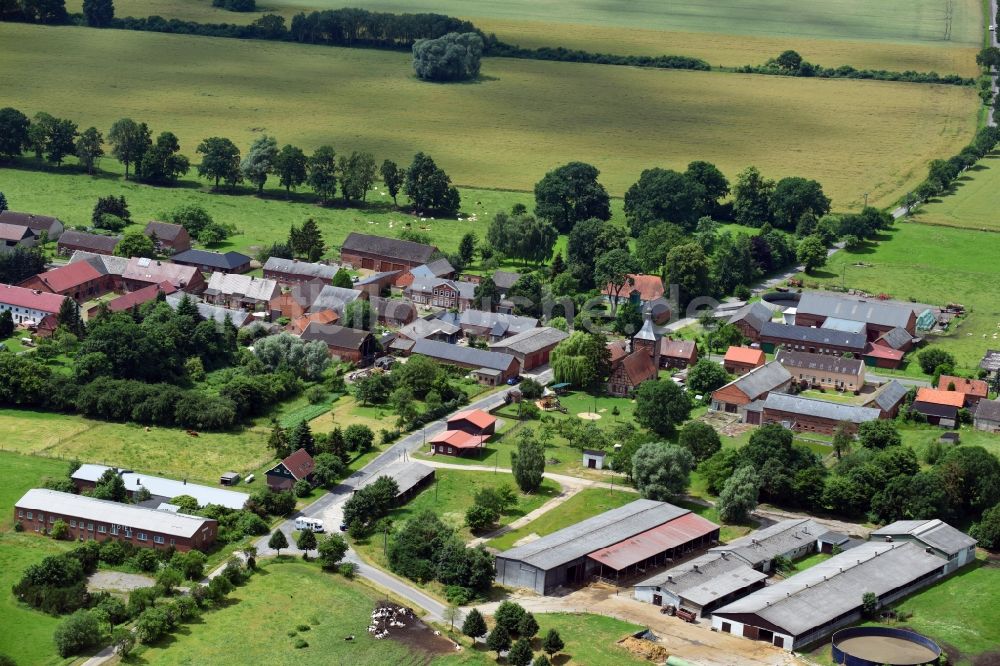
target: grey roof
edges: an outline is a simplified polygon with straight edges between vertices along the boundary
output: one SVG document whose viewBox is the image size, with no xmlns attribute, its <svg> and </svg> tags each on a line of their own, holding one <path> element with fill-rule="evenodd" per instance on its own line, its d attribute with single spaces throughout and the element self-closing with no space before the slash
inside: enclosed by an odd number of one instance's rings
<svg viewBox="0 0 1000 666">
<path fill-rule="evenodd" d="M 337 325 L 326 325 L 316 322 L 310 322 L 299 338 L 304 341 L 319 341 L 332 347 L 356 350 L 360 349 L 362 345 L 371 335 L 369 331 Z"/>
<path fill-rule="evenodd" d="M 757 367 L 726 385 L 735 387 L 742 391 L 751 401 L 791 380 L 792 376 L 786 368 L 776 361 L 771 361 L 762 366 Z"/>
<path fill-rule="evenodd" d="M 959 408 L 957 406 L 915 400 L 912 404 L 912 409 L 917 412 L 927 416 L 949 419 L 957 418 Z"/>
<path fill-rule="evenodd" d="M 113 252 L 115 248 L 122 238 L 121 236 L 113 236 L 94 234 L 71 229 L 63 232 L 57 244 L 61 246 L 70 245 L 101 250 L 105 253 Z"/>
<path fill-rule="evenodd" d="M 817 564 L 791 577 L 764 588 L 714 611 L 713 616 L 724 617 L 733 614 L 753 614 L 797 637 L 824 626 L 841 616 L 859 609 L 864 593 L 871 592 L 879 596 L 908 585 L 944 567 L 945 560 L 912 543 L 884 543 L 868 542 Z"/>
<path fill-rule="evenodd" d="M 373 296 L 369 298 L 372 309 L 379 318 L 390 319 L 396 319 L 401 321 L 405 321 L 413 318 L 416 314 L 416 308 L 410 301 L 401 299 L 387 298 Z"/>
<path fill-rule="evenodd" d="M 443 334 L 447 336 L 455 336 L 461 329 L 457 326 L 444 320 L 436 319 L 426 320 L 428 319 L 419 318 L 399 329 L 399 335 L 414 340 L 426 338 L 436 334 Z"/>
<path fill-rule="evenodd" d="M 860 359 L 849 359 L 829 354 L 820 354 L 780 349 L 774 358 L 787 368 L 822 371 L 840 374 L 860 375 L 865 367 L 864 361 Z"/>
<path fill-rule="evenodd" d="M 489 351 L 443 342 L 422 339 L 418 339 L 412 349 L 412 353 L 425 355 L 444 362 L 459 363 L 463 365 L 498 370 L 507 370 L 515 358 L 509 354 Z"/>
<path fill-rule="evenodd" d="M 908 388 L 898 381 L 893 379 L 879 387 L 865 402 L 866 406 L 877 405 L 881 410 L 889 411 L 899 404 L 908 392 Z"/>
<path fill-rule="evenodd" d="M 457 321 L 463 328 L 467 326 L 486 328 L 492 331 L 499 328 L 500 332 L 496 335 L 509 334 L 513 335 L 538 326 L 538 320 L 535 318 L 509 314 L 495 313 L 472 309 L 467 309 L 460 313 Z"/>
<path fill-rule="evenodd" d="M 329 265 L 282 258 L 271 256 L 263 266 L 263 271 L 270 271 L 312 278 L 319 278 L 331 281 L 340 269 L 339 265 Z"/>
<path fill-rule="evenodd" d="M 457 291 L 460 299 L 469 300 L 473 300 L 475 293 L 476 285 L 470 282 L 455 280 L 443 279 L 438 277 L 428 276 L 415 276 L 411 285 L 407 287 L 407 291 L 428 294 L 432 293 L 435 288 L 441 285 L 445 285 Z"/>
<path fill-rule="evenodd" d="M 815 344 L 827 344 L 859 350 L 863 350 L 867 344 L 867 335 L 794 325 L 787 325 L 775 322 L 766 322 L 760 332 L 762 338 L 775 338 L 782 340 Z"/>
<path fill-rule="evenodd" d="M 187 297 L 195 302 L 198 312 L 204 319 L 214 321 L 217 323 L 223 323 L 228 315 L 230 320 L 237 328 L 241 328 L 252 318 L 252 314 L 244 310 L 237 310 L 209 304 L 199 300 L 192 296 Z M 185 294 L 172 294 L 165 297 L 166 301 L 172 308 L 176 310 Z"/>
<path fill-rule="evenodd" d="M 160 221 L 149 221 L 144 230 L 145 235 L 154 235 L 160 240 L 171 242 L 176 239 L 184 228 L 182 225 Z"/>
<path fill-rule="evenodd" d="M 85 496 L 45 489 L 30 489 L 15 505 L 46 513 L 54 513 L 90 520 L 121 525 L 141 530 L 146 530 L 183 538 L 191 538 L 204 526 L 208 519 L 201 517 L 152 509 L 135 505 L 97 499 Z"/>
<path fill-rule="evenodd" d="M 503 292 L 510 289 L 520 278 L 522 274 L 518 273 L 498 270 L 494 272 L 492 278 L 494 283 L 497 288 Z"/>
<path fill-rule="evenodd" d="M 414 277 L 439 277 L 451 274 L 455 272 L 454 268 L 450 263 L 447 258 L 441 258 L 436 260 L 413 268 L 410 272 Z"/>
<path fill-rule="evenodd" d="M 837 402 L 833 402 L 778 393 L 772 393 L 767 396 L 764 405 L 765 410 L 773 409 L 816 418 L 839 421 L 846 421 L 857 424 L 877 420 L 880 416 L 880 410 L 876 409 Z"/>
<path fill-rule="evenodd" d="M 788 519 L 755 531 L 730 543 L 712 548 L 709 552 L 728 553 L 737 557 L 751 566 L 756 566 L 811 542 L 815 542 L 826 530 L 810 519 Z"/>
<path fill-rule="evenodd" d="M 892 348 L 898 350 L 913 342 L 913 336 L 903 328 L 896 327 L 878 337 Z"/>
<path fill-rule="evenodd" d="M 975 411 L 975 419 L 1000 422 L 1000 400 L 980 400 Z"/>
<path fill-rule="evenodd" d="M 326 285 L 322 289 L 313 301 L 308 310 L 311 313 L 327 310 L 334 310 L 342 315 L 346 304 L 353 302 L 360 298 L 363 292 L 359 290 Z"/>
<path fill-rule="evenodd" d="M 200 506 L 214 504 L 233 509 L 241 509 L 249 498 L 248 494 L 235 491 L 188 483 L 181 481 L 123 470 L 118 470 L 127 490 L 135 492 L 142 486 L 152 495 L 170 499 L 183 495 L 188 495 L 195 498 Z M 110 468 L 104 465 L 84 464 L 72 475 L 71 479 L 95 482 L 99 480 L 102 474 Z"/>
<path fill-rule="evenodd" d="M 376 472 L 367 476 L 357 484 L 356 490 L 366 487 L 382 477 L 389 477 L 396 481 L 398 488 L 398 496 L 403 495 L 421 483 L 428 477 L 434 475 L 434 469 L 429 466 L 415 462 L 399 460 L 390 464 Z"/>
<path fill-rule="evenodd" d="M 1000 370 L 1000 350 L 988 350 L 981 361 L 979 367 L 985 370 L 993 372 Z"/>
<path fill-rule="evenodd" d="M 9 210 L 0 211 L 0 223 L 25 226 L 35 231 L 49 230 L 55 224 L 61 224 L 61 221 L 53 217 Z"/>
<path fill-rule="evenodd" d="M 745 321 L 755 330 L 760 331 L 765 322 L 771 321 L 772 313 L 768 308 L 758 301 L 742 307 L 729 318 L 727 323 L 734 324 L 739 321 Z"/>
<path fill-rule="evenodd" d="M 813 291 L 802 292 L 797 308 L 797 314 L 808 314 L 845 319 L 883 326 L 906 327 L 914 313 L 912 308 L 904 305 L 850 296 L 829 294 Z"/>
<path fill-rule="evenodd" d="M 400 271 L 384 271 L 382 272 L 377 272 L 359 279 L 355 282 L 355 286 L 362 286 L 378 282 L 384 279 L 397 276 L 402 272 Z"/>
<path fill-rule="evenodd" d="M 259 301 L 269 301 L 281 292 L 278 283 L 274 280 L 266 278 L 257 278 L 243 274 L 213 272 L 209 279 L 206 293 L 213 294 L 236 295 Z"/>
<path fill-rule="evenodd" d="M 870 534 L 870 539 L 883 538 L 887 536 L 898 537 L 909 536 L 927 545 L 950 555 L 954 555 L 978 543 L 975 539 L 939 519 L 928 520 L 905 520 L 892 523 L 875 531 Z"/>
<path fill-rule="evenodd" d="M 720 598 L 748 587 L 758 582 L 766 579 L 768 575 L 752 568 L 741 559 L 724 552 L 708 552 L 698 557 L 639 582 L 635 587 L 659 587 L 702 607 Z"/>
<path fill-rule="evenodd" d="M 635 339 L 650 341 L 655 342 L 658 338 L 652 324 L 652 320 L 650 316 L 645 316 L 642 327 L 632 338 Z"/>
<path fill-rule="evenodd" d="M 197 249 L 190 249 L 172 255 L 171 261 L 175 263 L 182 263 L 208 267 L 216 269 L 232 270 L 250 263 L 252 257 L 233 251 L 220 253 Z"/>
<path fill-rule="evenodd" d="M 68 263 L 75 263 L 81 261 L 87 261 L 96 260 L 102 265 L 105 273 L 113 275 L 122 275 L 127 267 L 129 262 L 129 258 L 100 254 L 77 250 L 72 254 Z"/>
<path fill-rule="evenodd" d="M 537 327 L 518 334 L 490 344 L 490 349 L 499 351 L 508 350 L 521 354 L 529 354 L 556 344 L 569 337 L 568 333 L 551 327 Z"/>
<path fill-rule="evenodd" d="M 615 544 L 686 514 L 691 511 L 666 503 L 643 499 L 639 499 L 557 531 L 524 545 L 500 553 L 497 557 L 512 560 L 520 561 L 544 570 L 549 570 L 598 550 Z"/>
<path fill-rule="evenodd" d="M 436 247 L 415 242 L 379 236 L 351 232 L 344 241 L 342 245 L 342 250 L 363 252 L 412 263 L 421 264 L 427 263 L 437 249 Z"/>
<path fill-rule="evenodd" d="M 866 325 L 864 322 L 838 318 L 834 317 L 827 317 L 822 324 L 821 328 L 830 330 L 834 330 L 842 332 L 857 333 L 866 333 Z"/>
</svg>

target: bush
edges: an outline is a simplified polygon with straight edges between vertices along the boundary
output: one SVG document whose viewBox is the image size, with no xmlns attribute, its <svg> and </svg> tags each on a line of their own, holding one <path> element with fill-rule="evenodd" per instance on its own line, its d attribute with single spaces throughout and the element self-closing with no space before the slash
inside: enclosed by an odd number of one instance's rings
<svg viewBox="0 0 1000 666">
<path fill-rule="evenodd" d="M 297 631 L 303 632 L 308 631 L 311 629 L 310 625 L 306 624 L 300 624 L 296 626 Z"/>
<path fill-rule="evenodd" d="M 321 386 L 314 386 L 306 391 L 306 397 L 310 404 L 318 404 L 322 403 L 328 399 L 328 392 Z"/>
<path fill-rule="evenodd" d="M 104 639 L 99 622 L 96 615 L 89 611 L 83 610 L 78 610 L 65 619 L 55 630 L 54 639 L 58 653 L 64 658 L 77 654 L 86 649 L 101 643 Z"/>
<path fill-rule="evenodd" d="M 294 646 L 297 649 L 302 649 L 308 647 L 308 642 L 303 639 L 300 638 L 295 641 Z"/>
<path fill-rule="evenodd" d="M 296 497 L 303 498 L 309 496 L 312 490 L 310 483 L 303 479 L 301 479 L 296 481 L 293 487 L 293 491 Z"/>
<path fill-rule="evenodd" d="M 339 571 L 344 577 L 348 579 L 352 579 L 355 575 L 357 570 L 357 566 L 353 563 L 347 562 L 340 565 Z"/>
</svg>

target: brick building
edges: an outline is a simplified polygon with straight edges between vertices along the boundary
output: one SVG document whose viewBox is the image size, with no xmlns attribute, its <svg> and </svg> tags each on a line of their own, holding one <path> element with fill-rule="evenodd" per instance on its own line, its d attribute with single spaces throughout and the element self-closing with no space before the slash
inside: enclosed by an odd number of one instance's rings
<svg viewBox="0 0 1000 666">
<path fill-rule="evenodd" d="M 350 232 L 341 247 L 341 263 L 349 265 L 356 269 L 364 269 L 376 271 L 400 271 L 409 269 L 429 262 L 438 249 L 434 246 L 404 240 Z"/>
<path fill-rule="evenodd" d="M 900 303 L 852 296 L 811 291 L 807 291 L 802 293 L 796 308 L 795 324 L 799 326 L 821 326 L 827 318 L 834 318 L 865 323 L 868 340 L 873 341 L 897 327 L 906 330 L 911 336 L 915 333 L 917 316 L 912 306 Z"/>
<path fill-rule="evenodd" d="M 661 338 L 660 343 L 660 366 L 663 368 L 672 368 L 683 369 L 694 365 L 698 359 L 698 351 L 696 342 L 692 340 L 672 340 L 665 338 Z"/>
<path fill-rule="evenodd" d="M 494 351 L 509 353 L 519 360 L 522 373 L 547 364 L 552 350 L 563 340 L 569 337 L 567 333 L 551 327 L 537 327 L 500 341 L 490 343 L 489 348 Z"/>
<path fill-rule="evenodd" d="M 104 295 L 120 288 L 121 281 L 114 276 L 107 273 L 102 263 L 96 260 L 91 259 L 74 263 L 70 263 L 36 275 L 21 282 L 19 286 L 34 290 L 56 294 L 72 298 L 81 303 Z"/>
<path fill-rule="evenodd" d="M 738 375 L 742 375 L 756 368 L 763 366 L 766 361 L 766 355 L 762 350 L 745 347 L 740 347 L 732 346 L 728 348 L 723 360 L 723 365 L 727 373 Z"/>
<path fill-rule="evenodd" d="M 319 341 L 327 345 L 330 355 L 340 360 L 357 364 L 366 364 L 374 360 L 378 348 L 375 340 L 371 333 L 365 330 L 336 325 L 326 325 L 316 322 L 310 322 L 301 335 L 301 339 L 306 342 Z"/>
<path fill-rule="evenodd" d="M 765 323 L 771 321 L 772 315 L 771 311 L 764 305 L 760 302 L 755 302 L 742 307 L 727 320 L 727 323 L 733 325 L 747 338 L 752 342 L 759 342 L 761 329 Z"/>
<path fill-rule="evenodd" d="M 293 285 L 306 283 L 315 280 L 319 280 L 326 284 L 330 284 L 341 266 L 301 261 L 294 259 L 288 259 L 270 256 L 263 266 L 263 277 L 274 280 L 283 285 Z"/>
<path fill-rule="evenodd" d="M 57 243 L 57 253 L 63 256 L 70 256 L 76 251 L 82 251 L 105 255 L 112 255 L 118 243 L 122 240 L 122 236 L 112 236 L 88 233 L 71 229 L 64 232 Z"/>
<path fill-rule="evenodd" d="M 786 325 L 774 322 L 766 322 L 762 327 L 760 335 L 760 344 L 765 352 L 772 353 L 780 347 L 795 351 L 842 355 L 849 352 L 860 358 L 868 346 L 867 337 L 863 334 L 797 325 Z"/>
<path fill-rule="evenodd" d="M 173 254 L 183 252 L 191 249 L 191 239 L 189 233 L 182 225 L 158 221 L 150 221 L 146 226 L 143 233 L 152 240 L 158 252 L 165 254 Z"/>
<path fill-rule="evenodd" d="M 194 267 L 204 273 L 248 273 L 251 269 L 251 257 L 234 251 L 220 253 L 197 249 L 189 249 L 174 254 L 171 258 L 171 263 Z"/>
<path fill-rule="evenodd" d="M 713 392 L 711 409 L 740 415 L 742 421 L 759 425 L 761 407 L 765 398 L 772 392 L 785 393 L 791 388 L 792 376 L 780 363 L 772 361 L 747 373 Z"/>
<path fill-rule="evenodd" d="M 859 359 L 850 359 L 827 354 L 816 354 L 780 349 L 774 358 L 791 373 L 795 382 L 805 388 L 811 387 L 841 391 L 860 391 L 865 383 L 865 362 Z"/>
<path fill-rule="evenodd" d="M 795 431 L 833 435 L 840 422 L 846 423 L 849 431 L 854 435 L 861 423 L 880 419 L 880 409 L 856 406 L 848 404 L 807 398 L 778 393 L 769 393 L 763 404 L 761 423 L 766 424 L 776 423 Z"/>
</svg>

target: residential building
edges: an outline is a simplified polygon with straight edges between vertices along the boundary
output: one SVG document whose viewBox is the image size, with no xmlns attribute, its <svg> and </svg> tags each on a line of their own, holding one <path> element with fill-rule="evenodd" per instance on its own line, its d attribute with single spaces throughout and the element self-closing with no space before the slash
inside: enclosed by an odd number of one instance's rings
<svg viewBox="0 0 1000 666">
<path fill-rule="evenodd" d="M 208 303 L 234 309 L 244 309 L 249 311 L 265 309 L 280 292 L 280 288 L 274 280 L 232 273 L 215 272 L 210 276 L 207 287 L 204 292 L 204 299 Z"/>
<path fill-rule="evenodd" d="M 69 256 L 78 251 L 82 251 L 105 255 L 112 255 L 122 237 L 87 233 L 71 229 L 64 231 L 57 243 L 57 253 L 63 256 Z"/>
<path fill-rule="evenodd" d="M 158 252 L 165 254 L 176 254 L 191 249 L 191 238 L 186 228 L 181 225 L 159 221 L 149 221 L 146 226 L 143 233 L 152 240 Z"/>
<path fill-rule="evenodd" d="M 791 373 L 795 382 L 801 387 L 809 387 L 833 390 L 859 392 L 865 384 L 865 363 L 859 359 L 852 359 L 826 354 L 816 354 L 780 349 L 774 358 Z"/>
<path fill-rule="evenodd" d="M 44 231 L 49 241 L 57 241 L 60 237 L 64 230 L 64 224 L 55 217 L 5 210 L 0 212 L 0 224 L 8 224 L 29 227 L 36 239 L 40 238 Z"/>
<path fill-rule="evenodd" d="M 870 394 L 864 402 L 864 406 L 880 410 L 880 418 L 885 419 L 892 419 L 896 417 L 909 389 L 897 380 L 891 380 L 878 387 L 874 393 Z"/>
<path fill-rule="evenodd" d="M 729 346 L 723 360 L 723 366 L 728 373 L 740 376 L 756 368 L 763 366 L 766 362 L 766 355 L 762 350 L 745 347 Z"/>
<path fill-rule="evenodd" d="M 58 314 L 65 297 L 60 295 L 6 284 L 0 284 L 0 311 L 10 311 L 15 326 L 24 325 L 36 325 L 48 316 Z"/>
<path fill-rule="evenodd" d="M 664 297 L 664 286 L 660 277 L 655 275 L 630 274 L 626 276 L 627 283 L 618 290 L 613 284 L 608 284 L 603 288 L 602 293 L 613 307 L 618 307 L 621 303 L 630 302 L 644 309 L 649 304 Z"/>
<path fill-rule="evenodd" d="M 374 360 L 378 347 L 374 338 L 369 331 L 337 325 L 326 325 L 316 322 L 310 322 L 301 335 L 301 339 L 306 342 L 319 341 L 327 345 L 330 355 L 340 360 L 361 365 L 366 364 Z"/>
<path fill-rule="evenodd" d="M 630 396 L 643 382 L 657 379 L 659 374 L 660 360 L 660 340 L 652 325 L 651 317 L 647 314 L 641 329 L 632 339 L 629 352 L 623 356 L 612 355 L 611 368 L 608 383 L 608 393 L 613 396 L 620 397 Z"/>
<path fill-rule="evenodd" d="M 719 527 L 686 509 L 662 502 L 640 499 L 496 555 L 496 580 L 499 584 L 517 588 L 527 588 L 545 596 L 560 588 L 585 584 L 597 577 L 616 580 L 707 547 L 718 539 Z"/>
<path fill-rule="evenodd" d="M 415 279 L 423 278 L 432 280 L 436 278 L 439 279 L 449 280 L 455 277 L 455 269 L 446 258 L 441 258 L 429 263 L 419 265 L 401 273 L 397 278 L 394 285 L 401 288 L 409 287 Z"/>
<path fill-rule="evenodd" d="M 856 434 L 859 424 L 881 418 L 879 409 L 857 406 L 844 403 L 807 398 L 779 393 L 770 393 L 763 402 L 761 421 L 762 425 L 776 423 L 788 429 L 796 431 L 833 435 L 839 424 L 844 423 L 851 434 Z"/>
<path fill-rule="evenodd" d="M 875 340 L 883 334 L 897 327 L 902 328 L 912 335 L 915 333 L 917 316 L 913 308 L 904 304 L 840 294 L 835 294 L 813 291 L 802 292 L 796 311 L 796 326 L 820 326 L 829 317 L 866 323 L 868 340 Z"/>
<path fill-rule="evenodd" d="M 201 507 L 211 504 L 235 510 L 242 509 L 250 496 L 244 493 L 181 481 L 120 469 L 114 469 L 121 478 L 129 497 L 135 500 L 143 489 L 153 497 L 142 504 L 155 506 L 163 502 L 167 502 L 179 496 L 186 495 L 194 498 Z M 106 471 L 115 468 L 94 464 L 82 464 L 70 477 L 80 492 L 93 489 Z"/>
<path fill-rule="evenodd" d="M 979 401 L 988 397 L 989 387 L 986 381 L 978 379 L 972 379 L 949 375 L 940 375 L 938 380 L 937 387 L 942 390 L 949 391 L 956 391 L 963 394 L 965 398 L 964 406 L 970 408 L 974 408 Z"/>
<path fill-rule="evenodd" d="M 924 520 L 900 520 L 880 528 L 870 533 L 869 537 L 870 541 L 880 541 L 890 543 L 914 542 L 946 560 L 944 575 L 949 574 L 962 567 L 975 561 L 977 540 L 939 519 L 926 519 Z"/>
<path fill-rule="evenodd" d="M 284 290 L 269 301 L 268 308 L 272 321 L 283 317 L 294 320 L 308 313 L 312 305 L 318 298 L 323 289 L 328 285 L 320 279 L 315 279 L 307 282 L 295 285 L 289 290 Z"/>
<path fill-rule="evenodd" d="M 792 383 L 792 375 L 779 363 L 772 361 L 747 373 L 713 392 L 711 409 L 739 415 L 741 421 L 759 425 L 764 401 L 770 393 L 787 393 Z"/>
<path fill-rule="evenodd" d="M 280 284 L 289 286 L 308 282 L 318 279 L 330 284 L 341 268 L 337 264 L 332 265 L 281 258 L 272 256 L 268 258 L 263 267 L 263 277 L 274 280 Z"/>
<path fill-rule="evenodd" d="M 26 226 L 4 223 L 0 223 L 0 253 L 11 251 L 16 247 L 30 248 L 34 246 L 36 242 L 36 238 L 31 229 Z"/>
<path fill-rule="evenodd" d="M 297 480 L 304 480 L 311 483 L 312 476 L 315 466 L 314 460 L 305 449 L 300 448 L 291 454 L 265 473 L 268 487 L 274 491 L 290 491 Z"/>
<path fill-rule="evenodd" d="M 757 301 L 743 306 L 728 319 L 727 323 L 735 326 L 748 339 L 752 342 L 760 342 L 760 336 L 763 325 L 772 320 L 772 311 L 761 302 Z"/>
<path fill-rule="evenodd" d="M 404 291 L 405 295 L 414 303 L 427 306 L 463 311 L 472 307 L 476 287 L 473 283 L 432 277 L 414 277 L 411 283 Z"/>
<path fill-rule="evenodd" d="M 815 353 L 842 355 L 849 352 L 859 358 L 869 345 L 865 334 L 851 333 L 819 328 L 815 328 L 798 325 L 787 325 L 769 321 L 763 325 L 760 334 L 760 343 L 763 350 L 768 353 L 774 353 L 778 347 L 784 347 L 791 350 Z"/>
<path fill-rule="evenodd" d="M 416 318 L 398 331 L 397 340 L 407 340 L 411 342 L 422 339 L 426 339 L 454 344 L 462 331 L 460 327 L 446 320 L 433 317 Z"/>
<path fill-rule="evenodd" d="M 549 327 L 537 327 L 496 342 L 489 343 L 489 348 L 494 351 L 510 353 L 519 361 L 522 373 L 548 364 L 551 352 L 560 342 L 568 337 L 568 333 Z"/>
<path fill-rule="evenodd" d="M 974 414 L 974 427 L 979 430 L 996 433 L 1000 433 L 1000 400 L 980 400 L 976 407 Z"/>
<path fill-rule="evenodd" d="M 189 249 L 173 254 L 170 259 L 172 263 L 194 267 L 204 273 L 248 273 L 251 269 L 251 257 L 234 251 L 220 253 L 197 249 Z"/>
<path fill-rule="evenodd" d="M 205 278 L 197 268 L 148 258 L 137 257 L 128 259 L 121 276 L 125 289 L 132 290 L 138 289 L 148 285 L 161 283 L 165 281 L 170 283 L 179 290 L 194 294 L 200 294 L 207 288 Z"/>
<path fill-rule="evenodd" d="M 438 433 L 428 440 L 435 454 L 459 456 L 463 455 L 470 451 L 477 450 L 495 434 L 496 418 L 487 412 L 478 409 L 458 412 L 449 418 L 445 430 Z"/>
<path fill-rule="evenodd" d="M 295 318 L 286 326 L 286 330 L 295 335 L 301 335 L 311 323 L 315 323 L 323 325 L 329 325 L 337 323 L 339 319 L 339 315 L 335 312 L 331 310 L 326 310 L 316 313 L 308 314 Z"/>
<path fill-rule="evenodd" d="M 107 273 L 102 263 L 93 259 L 74 263 L 70 263 L 33 276 L 21 282 L 19 286 L 38 291 L 51 293 L 72 298 L 80 303 L 97 298 L 120 288 L 120 281 L 114 276 Z"/>
<path fill-rule="evenodd" d="M 403 271 L 429 262 L 438 249 L 434 246 L 403 240 L 351 232 L 345 240 L 341 248 L 341 263 L 349 265 L 356 269 L 363 269 L 377 271 Z"/>
<path fill-rule="evenodd" d="M 749 566 L 743 560 L 728 553 L 711 551 L 689 561 L 656 574 L 637 583 L 634 588 L 634 595 L 637 600 L 660 606 L 672 606 L 693 611 L 702 617 L 710 617 L 713 610 L 764 586 L 768 575 Z"/>
<path fill-rule="evenodd" d="M 54 523 L 60 520 L 67 523 L 71 540 L 120 540 L 138 547 L 155 548 L 161 550 L 172 549 L 183 552 L 193 549 L 205 550 L 211 547 L 217 537 L 218 525 L 216 520 L 177 512 L 163 511 L 130 504 L 126 504 L 46 489 L 31 489 L 15 503 L 14 518 L 27 531 L 42 532 L 51 529 Z"/>
<path fill-rule="evenodd" d="M 912 410 L 924 416 L 928 423 L 947 428 L 954 428 L 958 423 L 958 411 L 964 407 L 965 401 L 965 395 L 956 391 L 948 391 L 923 387 L 918 390 L 916 397 L 911 406 Z"/>
<path fill-rule="evenodd" d="M 425 339 L 421 339 L 414 342 L 411 353 L 424 355 L 443 363 L 472 370 L 471 374 L 482 384 L 496 386 L 507 383 L 508 379 L 517 377 L 520 372 L 520 365 L 516 358 L 510 354 L 489 351 Z"/>
<path fill-rule="evenodd" d="M 463 311 L 456 318 L 450 313 L 441 313 L 440 318 L 447 320 L 454 319 L 453 323 L 458 325 L 466 337 L 484 337 L 494 342 L 520 333 L 538 326 L 538 319 L 534 318 L 510 314 L 488 312 L 469 308 Z"/>
<path fill-rule="evenodd" d="M 178 291 L 170 282 L 164 282 L 160 284 L 153 284 L 117 297 L 102 305 L 111 313 L 127 311 L 156 299 L 160 294 L 169 295 Z M 87 310 L 87 318 L 92 319 L 101 311 L 101 305 L 96 305 Z M 63 238 L 71 232 L 67 231 L 63 234 Z"/>
<path fill-rule="evenodd" d="M 698 350 L 696 342 L 692 340 L 673 340 L 666 338 L 661 338 L 660 343 L 660 366 L 663 368 L 669 368 L 684 369 L 692 366 L 698 361 Z"/>
</svg>

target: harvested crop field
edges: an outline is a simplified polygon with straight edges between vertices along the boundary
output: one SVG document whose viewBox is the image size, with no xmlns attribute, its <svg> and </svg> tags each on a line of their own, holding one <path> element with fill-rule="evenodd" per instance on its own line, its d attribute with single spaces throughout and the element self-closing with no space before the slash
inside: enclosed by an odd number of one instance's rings
<svg viewBox="0 0 1000 666">
<path fill-rule="evenodd" d="M 973 134 L 978 100 L 973 90 L 946 86 L 804 79 L 670 71 L 490 58 L 484 63 L 482 83 L 444 86 L 419 82 L 411 74 L 408 55 L 398 53 L 129 32 L 3 24 L 0 28 L 6 66 L 0 73 L 0 88 L 18 91 L 9 103 L 31 114 L 41 110 L 105 129 L 122 115 L 148 122 L 155 132 L 169 129 L 179 136 L 184 152 L 193 157 L 196 143 L 208 135 L 229 136 L 245 149 L 253 138 L 265 132 L 308 149 L 327 142 L 341 151 L 364 150 L 405 163 L 418 149 L 432 154 L 458 184 L 528 190 L 553 165 L 581 159 L 597 165 L 610 192 L 621 195 L 645 167 L 658 166 L 682 167 L 696 158 L 715 162 L 731 177 L 751 163 L 771 177 L 798 175 L 819 179 L 838 207 L 856 206 L 866 191 L 872 204 L 888 204 L 920 180 L 929 159 L 957 152 Z M 70 90 L 102 90 L 102 95 L 80 97 L 66 93 Z M 111 82 L 105 66 L 111 61 L 120 63 Z"/>
</svg>

